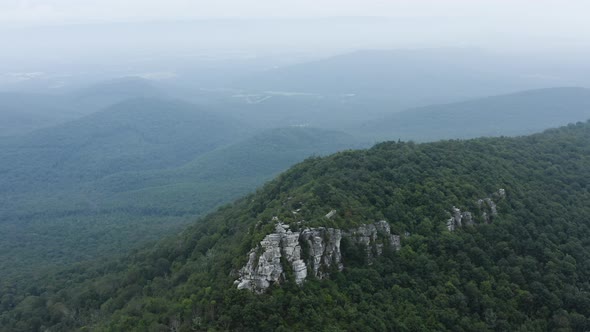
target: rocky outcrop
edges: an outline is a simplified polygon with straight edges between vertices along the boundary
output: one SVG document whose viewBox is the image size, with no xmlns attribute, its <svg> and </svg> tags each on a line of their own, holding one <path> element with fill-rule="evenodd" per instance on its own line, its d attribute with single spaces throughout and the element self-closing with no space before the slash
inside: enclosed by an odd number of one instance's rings
<svg viewBox="0 0 590 332">
<path fill-rule="evenodd" d="M 486 223 L 490 223 L 495 216 L 497 216 L 497 206 L 494 201 L 490 198 L 486 198 L 484 199 L 480 199 L 477 201 L 479 209 L 483 210 L 482 215 Z"/>
<path fill-rule="evenodd" d="M 451 218 L 447 222 L 447 227 L 450 231 L 454 231 L 455 229 L 463 226 L 464 225 L 474 225 L 474 222 L 472 213 L 468 211 L 464 212 L 454 206 L 453 206 L 451 210 Z"/>
<path fill-rule="evenodd" d="M 338 270 L 342 270 L 343 266 L 341 261 L 342 257 L 341 256 L 340 245 L 342 237 L 342 231 L 338 229 L 328 228 L 317 228 L 315 229 L 306 229 L 302 231 L 301 238 L 309 250 L 309 255 L 308 259 L 310 267 L 315 277 L 322 278 L 328 275 L 325 270 L 333 266 L 336 266 Z"/>
<path fill-rule="evenodd" d="M 379 242 L 378 239 L 382 235 L 391 247 L 397 250 L 401 247 L 401 243 L 400 236 L 391 234 L 390 224 L 385 221 L 380 221 L 373 224 L 363 225 L 358 228 L 347 233 L 344 235 L 350 237 L 354 242 L 365 246 L 368 260 L 370 263 L 374 257 L 374 253 L 377 255 L 382 255 L 385 242 Z"/>
<path fill-rule="evenodd" d="M 498 191 L 491 195 L 492 197 L 483 198 L 476 201 L 482 220 L 487 223 L 491 223 L 498 214 L 496 202 L 494 200 L 498 201 L 506 197 L 505 189 L 499 189 Z M 449 231 L 453 231 L 456 229 L 466 225 L 469 226 L 475 224 L 473 213 L 468 211 L 463 212 L 459 209 L 453 206 L 450 212 L 451 216 L 447 221 L 447 227 Z"/>
<path fill-rule="evenodd" d="M 336 213 L 338 211 L 334 210 L 331 210 L 330 212 L 325 215 L 325 217 L 329 219 L 333 217 Z"/>
<path fill-rule="evenodd" d="M 296 283 L 300 285 L 306 280 L 309 274 L 321 279 L 326 278 L 331 269 L 341 270 L 344 268 L 340 246 L 343 237 L 350 237 L 352 241 L 366 246 L 368 258 L 374 258 L 374 252 L 378 255 L 382 254 L 385 242 L 391 248 L 396 250 L 400 248 L 400 237 L 391 233 L 389 224 L 384 220 L 373 224 L 363 225 L 358 228 L 344 232 L 339 229 L 321 227 L 317 228 L 306 228 L 299 231 L 291 231 L 289 226 L 280 222 L 276 223 L 275 232 L 267 235 L 258 246 L 250 251 L 246 265 L 239 270 L 239 278 L 235 282 L 238 289 L 248 289 L 259 293 L 263 292 L 274 283 L 279 283 L 286 278 L 286 269 L 290 268 Z"/>
<path fill-rule="evenodd" d="M 260 244 L 260 248 L 253 250 L 249 253 L 249 259 L 247 264 L 240 271 L 241 279 L 238 284 L 238 288 L 265 289 L 269 287 L 271 283 L 279 279 L 283 273 L 281 261 L 280 242 L 280 235 L 276 233 L 267 235 Z M 261 251 L 259 254 L 257 251 Z"/>
</svg>

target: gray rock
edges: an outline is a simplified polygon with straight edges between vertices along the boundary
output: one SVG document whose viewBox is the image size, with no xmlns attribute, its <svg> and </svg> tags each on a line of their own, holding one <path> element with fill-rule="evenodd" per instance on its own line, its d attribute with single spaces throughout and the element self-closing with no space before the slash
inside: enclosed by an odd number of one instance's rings
<svg viewBox="0 0 590 332">
<path fill-rule="evenodd" d="M 401 247 L 401 240 L 400 236 L 391 234 L 390 224 L 383 220 L 373 224 L 363 225 L 350 231 L 344 235 L 351 238 L 356 243 L 365 246 L 367 258 L 369 263 L 375 258 L 373 252 L 378 256 L 383 253 L 384 242 L 378 242 L 380 237 L 389 244 L 389 246 L 395 250 L 399 250 Z"/>
<path fill-rule="evenodd" d="M 490 198 L 486 198 L 482 199 L 479 199 L 477 202 L 479 207 L 482 212 L 482 216 L 485 222 L 487 223 L 491 223 L 494 217 L 496 217 L 498 214 L 497 210 L 497 206 L 494 201 Z"/>
<path fill-rule="evenodd" d="M 388 242 L 390 247 L 398 251 L 401 246 L 400 237 L 391 233 L 389 224 L 385 221 L 380 221 L 374 224 L 363 225 L 346 233 L 338 229 L 319 227 L 321 228 L 308 228 L 301 231 L 291 231 L 288 225 L 278 222 L 275 227 L 275 232 L 267 235 L 258 246 L 250 251 L 247 264 L 238 271 L 239 277 L 235 282 L 238 289 L 248 289 L 259 293 L 263 292 L 274 283 L 279 283 L 285 279 L 285 275 L 282 260 L 290 264 L 294 275 L 295 282 L 300 285 L 305 281 L 308 275 L 308 268 L 315 277 L 321 279 L 328 277 L 328 270 L 334 267 L 340 271 L 344 268 L 340 246 L 343 236 L 349 236 L 356 242 L 366 245 L 368 258 L 373 259 L 373 248 L 378 255 L 382 254 L 384 247 L 384 242 L 377 243 L 376 241 L 381 238 Z M 305 245 L 309 252 L 308 257 L 302 257 L 302 245 Z"/>
<path fill-rule="evenodd" d="M 447 227 L 449 231 L 453 231 L 458 228 L 464 225 L 475 225 L 473 213 L 468 211 L 462 213 L 457 207 L 453 206 L 450 212 L 451 214 L 451 218 L 447 220 Z M 491 223 L 498 214 L 497 205 L 492 198 L 488 197 L 476 201 L 483 220 L 487 223 Z M 506 197 L 506 193 L 505 189 L 500 189 L 491 196 L 497 199 L 502 199 Z"/>
<path fill-rule="evenodd" d="M 461 219 L 463 224 L 466 225 L 470 226 L 474 225 L 473 217 L 471 212 L 466 211 L 461 214 Z"/>
<path fill-rule="evenodd" d="M 331 210 L 330 212 L 325 215 L 325 217 L 329 219 L 333 217 L 336 213 L 338 211 L 334 210 Z"/>
<path fill-rule="evenodd" d="M 493 217 L 497 216 L 497 207 L 494 201 L 493 202 L 491 198 L 486 198 L 485 201 L 488 206 L 490 210 L 490 212 Z"/>
<path fill-rule="evenodd" d="M 453 206 L 451 210 L 451 217 L 447 222 L 447 227 L 449 231 L 453 231 L 458 228 L 462 227 L 462 222 L 463 214 L 460 212 L 462 211 L 454 206 Z"/>
</svg>

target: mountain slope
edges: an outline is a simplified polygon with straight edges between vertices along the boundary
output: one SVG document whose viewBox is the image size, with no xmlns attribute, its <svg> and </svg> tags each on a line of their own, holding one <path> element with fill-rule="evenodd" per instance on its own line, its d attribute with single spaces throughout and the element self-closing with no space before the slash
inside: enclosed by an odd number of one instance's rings
<svg viewBox="0 0 590 332">
<path fill-rule="evenodd" d="M 140 211 L 146 209 L 165 215 L 198 215 L 208 211 L 217 206 L 228 202 L 250 192 L 294 164 L 312 156 L 324 155 L 338 151 L 367 146 L 357 142 L 356 138 L 340 132 L 309 128 L 283 128 L 265 131 L 231 145 L 225 146 L 200 156 L 182 166 L 160 170 L 141 172 L 121 172 L 84 185 L 83 192 L 95 192 L 97 201 L 104 207 L 120 208 L 123 201 L 126 209 Z"/>
<path fill-rule="evenodd" d="M 81 266 L 44 279 L 41 287 L 24 294 L 13 291 L 0 303 L 4 309 L 0 319 L 6 330 L 34 330 L 42 326 L 64 331 L 78 327 L 101 330 L 302 330 L 453 330 L 457 331 L 552 330 L 587 330 L 590 326 L 590 210 L 590 121 L 526 137 L 480 139 L 422 144 L 385 142 L 368 150 L 339 153 L 328 157 L 310 159 L 289 170 L 257 192 L 223 208 L 196 223 L 181 236 L 168 239 L 156 246 L 136 253 L 124 260 L 92 266 Z M 278 219 L 294 230 L 321 226 L 344 230 L 386 219 L 393 233 L 401 236 L 401 250 L 387 251 L 367 265 L 365 248 L 343 240 L 341 248 L 344 270 L 326 270 L 330 277 L 319 280 L 312 277 L 299 286 L 294 282 L 293 271 L 286 267 L 284 276 L 263 295 L 237 289 L 234 283 L 252 251 L 274 229 Z M 473 212 L 473 222 L 450 232 L 446 225 L 455 208 Z M 488 197 L 502 188 L 492 219 L 481 217 L 479 198 Z"/>
<path fill-rule="evenodd" d="M 104 108 L 127 100 L 144 98 L 161 99 L 165 99 L 167 95 L 164 91 L 153 82 L 148 80 L 137 77 L 123 77 L 121 78 L 108 80 L 95 83 L 69 92 L 67 96 L 72 104 L 78 108 L 85 109 L 87 114 L 94 110 Z"/>
<path fill-rule="evenodd" d="M 251 191 L 290 166 L 312 155 L 321 155 L 359 146 L 353 138 L 342 133 L 310 128 L 282 128 L 268 131 L 201 155 L 180 166 L 154 170 L 139 170 L 119 172 L 94 180 L 77 182 L 75 186 L 55 186 L 39 180 L 35 185 L 38 190 L 11 194 L 4 193 L 0 199 L 0 265 L 5 280 L 13 280 L 16 275 L 21 282 L 53 266 L 70 264 L 100 256 L 110 256 L 119 254 L 165 235 L 175 234 L 194 218 Z"/>
<path fill-rule="evenodd" d="M 6 192 L 36 189 L 39 183 L 57 185 L 61 187 L 99 178 L 114 173 L 129 170 L 148 170 L 180 165 L 201 154 L 238 139 L 243 133 L 238 124 L 231 119 L 204 112 L 189 104 L 180 102 L 151 99 L 137 99 L 118 104 L 97 113 L 57 126 L 36 131 L 25 136 L 12 138 L 12 143 L 6 143 L 0 154 L 0 170 L 4 175 L 0 181 L 0 191 Z"/>
<path fill-rule="evenodd" d="M 0 137 L 22 134 L 44 127 L 48 127 L 60 123 L 64 122 L 76 116 L 76 111 L 67 102 L 64 97 L 60 96 L 27 93 L 3 92 L 0 95 Z"/>
<path fill-rule="evenodd" d="M 365 123 L 352 130 L 362 135 L 380 140 L 395 139 L 425 141 L 430 140 L 464 138 L 470 138 L 484 136 L 519 135 L 528 134 L 551 127 L 564 125 L 571 122 L 584 121 L 590 118 L 590 89 L 580 88 L 551 88 L 547 89 L 531 90 L 512 94 L 495 96 L 457 103 L 429 106 L 395 113 L 381 119 Z"/>
<path fill-rule="evenodd" d="M 46 128 L 71 121 L 101 110 L 105 108 L 127 100 L 141 98 L 157 98 L 161 99 L 165 97 L 165 93 L 149 81 L 144 79 L 129 77 L 101 82 L 78 89 L 66 91 L 59 94 L 48 94 L 17 92 L 0 92 L 0 137 L 5 136 L 23 135 L 42 128 Z"/>
<path fill-rule="evenodd" d="M 50 267 L 92 258 L 100 254 L 113 255 L 160 236 L 177 232 L 187 221 L 186 213 L 165 214 L 156 209 L 150 209 L 150 201 L 138 201 L 138 197 L 131 194 L 124 199 L 107 190 L 97 193 L 93 183 L 105 177 L 123 172 L 145 172 L 178 167 L 205 153 L 240 139 L 246 134 L 234 120 L 199 110 L 195 106 L 181 102 L 150 99 L 136 99 L 118 104 L 104 110 L 64 124 L 36 131 L 23 136 L 6 138 L 0 142 L 0 247 L 0 264 L 4 271 L 1 277 L 6 278 L 26 272 L 28 278 Z M 191 208 L 191 213 L 198 215 L 220 203 L 216 200 L 214 204 Z M 142 232 L 137 231 L 138 224 L 144 227 Z M 228 196 L 219 195 L 221 202 Z"/>
</svg>

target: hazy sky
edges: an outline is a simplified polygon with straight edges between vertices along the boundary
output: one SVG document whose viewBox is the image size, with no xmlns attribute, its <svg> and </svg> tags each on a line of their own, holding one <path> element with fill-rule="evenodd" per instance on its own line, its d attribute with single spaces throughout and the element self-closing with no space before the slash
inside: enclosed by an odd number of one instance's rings
<svg viewBox="0 0 590 332">
<path fill-rule="evenodd" d="M 515 52 L 537 57 L 543 53 L 555 58 L 557 62 L 566 63 L 572 56 L 584 62 L 590 52 L 590 0 L 0 0 L 0 68 L 0 72 L 22 71 L 27 74 L 48 71 L 51 66 L 69 67 L 72 63 L 135 64 L 169 56 L 180 57 L 208 56 L 215 57 L 254 55 L 304 53 L 314 55 L 335 54 L 357 49 L 384 48 L 412 48 L 471 47 L 503 52 Z M 191 19 L 234 18 L 246 19 L 321 18 L 327 17 L 349 17 L 345 20 L 318 20 L 234 21 L 230 24 L 224 21 L 191 22 L 189 26 L 181 22 L 87 25 L 74 27 L 69 24 L 186 20 Z M 378 20 L 373 17 L 384 17 L 388 20 Z M 361 21 L 350 17 L 365 17 Z"/>
<path fill-rule="evenodd" d="M 239 17 L 243 18 L 280 17 L 356 16 L 421 17 L 435 16 L 454 17 L 474 17 L 498 23 L 505 19 L 509 23 L 520 23 L 525 26 L 533 25 L 544 30 L 559 29 L 581 25 L 590 28 L 587 17 L 590 10 L 590 1 L 586 0 L 0 0 L 0 22 L 4 24 L 34 24 L 99 21 L 120 21 L 153 19 Z"/>
<path fill-rule="evenodd" d="M 350 16 L 378 16 L 417 21 L 416 30 L 432 29 L 433 33 L 446 30 L 451 23 L 462 39 L 469 43 L 471 31 L 478 33 L 483 38 L 518 40 L 518 43 L 542 44 L 544 40 L 549 40 L 552 45 L 566 45 L 572 48 L 583 48 L 589 43 L 590 29 L 590 0 L 585 0 L 0 0 L 0 26 L 27 26 L 52 25 L 68 23 L 117 22 L 203 18 L 296 18 Z"/>
<path fill-rule="evenodd" d="M 476 34 L 475 38 L 482 37 L 478 46 L 485 45 L 485 38 L 493 39 L 496 44 L 504 39 L 517 41 L 517 43 L 541 45 L 546 39 L 554 48 L 566 44 L 568 48 L 577 49 L 586 48 L 589 43 L 590 29 L 590 0 L 0 0 L 0 27 L 58 25 L 70 23 L 118 22 L 204 18 L 298 18 L 348 16 L 378 16 L 404 20 L 414 20 L 414 26 L 408 25 L 410 32 L 417 31 L 419 38 L 421 31 L 431 29 L 433 36 L 438 31 L 449 33 L 450 24 L 455 28 L 452 33 L 468 43 L 473 42 L 469 34 Z"/>
</svg>

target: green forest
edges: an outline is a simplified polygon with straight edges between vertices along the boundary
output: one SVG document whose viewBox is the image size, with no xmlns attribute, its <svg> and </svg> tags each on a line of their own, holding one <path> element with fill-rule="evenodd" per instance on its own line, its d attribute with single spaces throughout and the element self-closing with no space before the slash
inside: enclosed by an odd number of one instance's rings
<svg viewBox="0 0 590 332">
<path fill-rule="evenodd" d="M 251 192 L 295 164 L 311 156 L 322 156 L 342 150 L 365 148 L 383 140 L 424 141 L 504 135 L 522 135 L 589 118 L 590 90 L 582 88 L 555 88 L 531 90 L 443 105 L 436 105 L 394 113 L 391 103 L 386 106 L 388 116 L 370 121 L 369 108 L 356 102 L 336 103 L 331 98 L 321 99 L 309 95 L 283 96 L 275 95 L 263 104 L 250 104 L 246 107 L 233 98 L 234 107 L 192 103 L 167 97 L 149 81 L 138 79 L 120 79 L 95 85 L 64 95 L 46 96 L 0 93 L 0 117 L 5 120 L 7 111 L 28 114 L 33 118 L 62 114 L 66 118 L 46 122 L 40 129 L 29 128 L 19 135 L 0 137 L 0 283 L 22 285 L 74 263 L 126 255 L 130 249 L 140 248 L 182 231 L 195 220 L 230 202 Z M 355 128 L 345 127 L 338 119 L 346 118 L 353 109 L 356 113 Z M 319 124 L 318 117 L 335 120 L 328 128 L 308 127 L 305 123 Z M 463 123 L 456 130 L 454 123 Z M 11 132 L 1 131 L 0 136 Z"/>
<path fill-rule="evenodd" d="M 590 122 L 579 123 L 529 136 L 440 141 L 435 143 L 385 142 L 366 150 L 340 152 L 330 156 L 310 158 L 286 171 L 260 189 L 192 223 L 184 232 L 122 257 L 102 258 L 98 261 L 81 263 L 19 283 L 2 282 L 0 292 L 0 331 L 292 331 L 388 330 L 401 331 L 447 330 L 454 331 L 586 331 L 590 329 Z M 234 287 L 237 271 L 247 260 L 247 254 L 274 228 L 274 216 L 294 228 L 318 226 L 346 229 L 380 220 L 388 221 L 394 234 L 402 235 L 400 251 L 387 251 L 370 265 L 359 252 L 364 249 L 343 243 L 343 272 L 331 271 L 329 279 L 309 279 L 299 287 L 288 270 L 283 281 L 261 295 Z M 477 200 L 501 189 L 505 189 L 506 197 L 498 202 L 498 215 L 489 223 L 476 218 L 475 224 L 450 231 L 445 227 L 453 205 L 463 210 L 477 210 Z M 331 220 L 323 216 L 333 209 L 338 212 Z"/>
<path fill-rule="evenodd" d="M 167 235 L 178 233 L 195 219 L 250 192 L 289 167 L 311 155 L 323 155 L 355 146 L 365 146 L 349 135 L 341 132 L 314 128 L 283 128 L 266 130 L 243 137 L 234 122 L 219 115 L 200 111 L 197 106 L 177 101 L 138 99 L 125 102 L 76 121 L 0 141 L 0 277 L 0 281 L 6 283 L 20 283 L 72 263 L 126 254 L 128 250 L 156 241 Z"/>
</svg>

